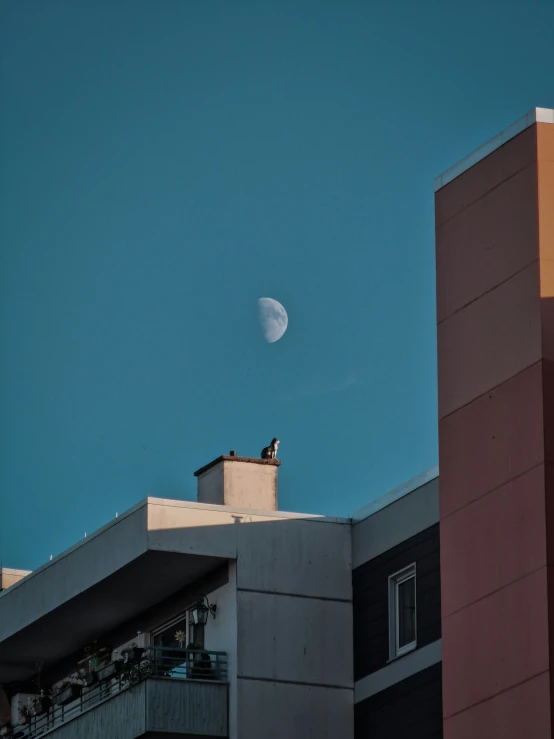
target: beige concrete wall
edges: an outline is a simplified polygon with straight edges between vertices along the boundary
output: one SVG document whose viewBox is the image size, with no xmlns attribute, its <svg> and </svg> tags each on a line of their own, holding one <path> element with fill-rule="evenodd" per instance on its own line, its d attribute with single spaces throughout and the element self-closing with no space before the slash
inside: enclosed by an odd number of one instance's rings
<svg viewBox="0 0 554 739">
<path fill-rule="evenodd" d="M 233 507 L 272 511 L 277 509 L 277 466 L 236 459 L 236 460 L 223 459 L 198 477 L 198 503 L 224 505 Z"/>
<path fill-rule="evenodd" d="M 284 683 L 239 679 L 239 693 L 238 700 L 239 714 L 245 717 L 241 725 L 240 739 L 295 739 L 304 737 L 311 739 L 352 739 L 354 732 L 354 715 L 351 690 L 343 689 L 331 689 L 314 686 L 290 685 Z"/>
<path fill-rule="evenodd" d="M 253 512 L 228 509 L 221 506 L 205 506 L 177 501 L 150 499 L 148 510 L 148 547 L 156 550 L 209 555 L 241 560 L 237 575 L 238 588 L 333 598 L 351 599 L 351 539 L 350 524 L 347 520 L 305 516 L 298 514 Z"/>
<path fill-rule="evenodd" d="M 237 724 L 237 658 L 238 654 L 237 635 L 238 631 L 237 618 L 236 563 L 232 561 L 229 565 L 229 582 L 208 594 L 209 601 L 217 606 L 216 618 L 209 617 L 205 632 L 205 647 L 210 650 L 226 652 L 229 687 L 229 739 L 239 739 Z"/>
<path fill-rule="evenodd" d="M 198 502 L 206 504 L 210 504 L 223 505 L 224 473 L 224 466 L 222 462 L 215 465 L 198 477 L 197 485 L 198 487 Z"/>
<path fill-rule="evenodd" d="M 352 639 L 352 603 L 346 602 L 262 593 L 238 592 L 238 642 L 240 647 L 238 669 L 239 677 L 256 678 L 353 688 Z"/>
<path fill-rule="evenodd" d="M 31 571 L 14 569 L 8 568 L 0 568 L 0 591 L 4 590 L 8 588 L 18 582 L 31 573 Z"/>
<path fill-rule="evenodd" d="M 349 523 L 333 523 L 323 519 L 297 519 L 270 520 L 246 522 L 239 526 L 237 534 L 238 554 L 240 562 L 237 584 L 239 588 L 308 596 L 336 598 L 351 600 L 351 528 Z"/>
<path fill-rule="evenodd" d="M 278 467 L 274 466 L 243 462 L 224 461 L 225 504 L 237 507 L 244 507 L 271 511 L 277 509 L 277 483 Z"/>
<path fill-rule="evenodd" d="M 353 696 L 351 574 L 351 527 L 348 521 L 280 513 L 244 512 L 165 501 L 152 501 L 149 507 L 149 546 L 174 551 L 215 552 L 236 557 L 236 586 L 237 612 L 230 615 L 237 630 L 234 636 L 223 622 L 229 615 L 221 610 L 218 614 L 221 644 L 225 651 L 237 649 L 237 680 L 232 666 L 230 697 L 230 737 L 300 736 L 305 726 L 308 736 L 326 737 L 329 724 L 342 739 L 350 739 L 352 732 Z M 206 631 L 206 644 L 213 648 L 211 620 Z M 290 705 L 295 706 L 294 719 L 290 718 Z M 313 706 L 307 711 L 304 704 L 313 700 Z"/>
</svg>

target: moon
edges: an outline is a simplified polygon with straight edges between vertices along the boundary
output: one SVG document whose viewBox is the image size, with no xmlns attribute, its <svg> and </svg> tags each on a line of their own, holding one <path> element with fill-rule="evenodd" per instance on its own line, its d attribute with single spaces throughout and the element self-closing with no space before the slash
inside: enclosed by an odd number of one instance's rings
<svg viewBox="0 0 554 739">
<path fill-rule="evenodd" d="M 271 298 L 266 297 L 258 298 L 258 304 L 259 320 L 266 342 L 273 343 L 279 340 L 284 334 L 288 325 L 288 316 L 283 306 L 277 301 Z"/>
</svg>

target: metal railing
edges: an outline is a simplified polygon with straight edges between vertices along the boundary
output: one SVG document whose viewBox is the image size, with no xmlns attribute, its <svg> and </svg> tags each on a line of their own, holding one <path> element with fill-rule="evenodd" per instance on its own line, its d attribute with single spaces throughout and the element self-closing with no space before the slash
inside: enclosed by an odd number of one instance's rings
<svg viewBox="0 0 554 739">
<path fill-rule="evenodd" d="M 184 649 L 164 647 L 148 647 L 144 649 L 135 649 L 135 658 L 130 660 L 118 659 L 101 666 L 88 673 L 84 679 L 73 679 L 60 691 L 52 697 L 52 705 L 41 713 L 37 710 L 29 716 L 26 723 L 15 726 L 10 736 L 14 739 L 32 739 L 48 732 L 96 706 L 107 699 L 150 677 L 158 677 L 182 680 L 204 680 L 220 682 L 227 682 L 227 660 L 226 653 L 200 649 Z"/>
<path fill-rule="evenodd" d="M 168 677 L 184 679 L 227 681 L 227 658 L 226 653 L 216 652 L 200 649 L 177 649 L 162 647 L 151 647 L 146 650 L 148 654 L 149 668 L 153 676 Z"/>
</svg>

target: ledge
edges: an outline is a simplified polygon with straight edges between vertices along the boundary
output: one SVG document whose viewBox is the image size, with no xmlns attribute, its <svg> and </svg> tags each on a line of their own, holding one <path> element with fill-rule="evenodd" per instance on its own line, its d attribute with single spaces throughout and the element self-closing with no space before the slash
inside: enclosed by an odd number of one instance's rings
<svg viewBox="0 0 554 739">
<path fill-rule="evenodd" d="M 206 465 L 200 468 L 194 472 L 194 476 L 198 477 L 216 465 L 223 461 L 242 462 L 252 463 L 262 465 L 278 467 L 281 465 L 281 460 L 275 459 L 266 459 L 242 457 L 231 455 L 222 455 Z"/>
</svg>

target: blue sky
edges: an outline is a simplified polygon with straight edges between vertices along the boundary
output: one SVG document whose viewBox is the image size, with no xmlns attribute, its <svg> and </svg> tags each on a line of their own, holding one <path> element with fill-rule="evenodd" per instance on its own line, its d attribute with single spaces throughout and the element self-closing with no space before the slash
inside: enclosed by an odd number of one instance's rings
<svg viewBox="0 0 554 739">
<path fill-rule="evenodd" d="M 194 470 L 230 448 L 255 457 L 275 434 L 281 439 L 280 508 L 345 516 L 437 462 L 433 178 L 533 107 L 554 107 L 552 38 L 554 5 L 551 0 L 483 1 L 240 0 L 208 3 L 179 0 L 5 0 L 0 7 L 0 351 L 0 558 L 7 567 L 34 568 L 148 495 L 195 499 Z M 265 344 L 257 322 L 256 300 L 263 295 L 280 300 L 289 314 L 289 328 L 279 343 Z"/>
</svg>

